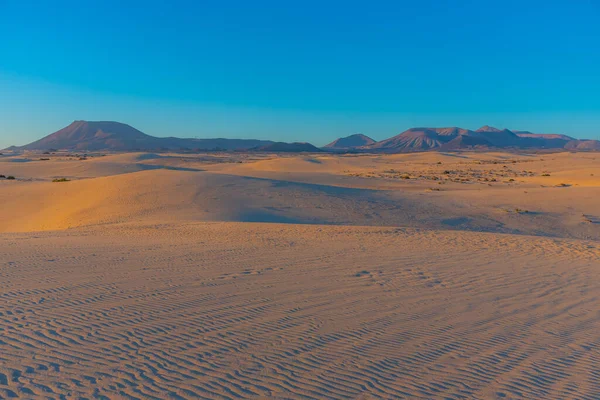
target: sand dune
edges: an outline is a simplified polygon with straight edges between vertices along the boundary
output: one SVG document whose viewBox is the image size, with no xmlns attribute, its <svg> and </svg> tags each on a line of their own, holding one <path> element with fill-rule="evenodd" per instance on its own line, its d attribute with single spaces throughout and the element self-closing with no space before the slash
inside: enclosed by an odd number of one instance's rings
<svg viewBox="0 0 600 400">
<path fill-rule="evenodd" d="M 226 399 L 261 398 L 296 399 L 505 399 L 509 398 L 600 399 L 600 377 L 597 372 L 600 318 L 596 308 L 600 288 L 600 161 L 592 154 L 522 154 L 462 152 L 375 156 L 204 154 L 118 154 L 78 159 L 57 154 L 42 162 L 33 154 L 0 158 L 0 173 L 18 178 L 0 182 L 0 398 Z"/>
<path fill-rule="evenodd" d="M 209 221 L 276 222 L 376 226 L 403 226 L 433 229 L 454 229 L 588 239 L 600 239 L 600 225 L 590 222 L 600 217 L 600 206 L 596 200 L 600 194 L 599 169 L 592 155 L 517 156 L 505 154 L 454 153 L 440 154 L 426 153 L 421 155 L 369 156 L 299 156 L 233 160 L 227 157 L 128 154 L 94 158 L 84 161 L 53 160 L 42 162 L 10 163 L 19 180 L 14 182 L 0 181 L 0 199 L 4 212 L 0 214 L 0 232 L 53 230 L 112 223 Z M 73 181 L 61 183 L 50 182 L 55 177 L 67 177 Z"/>
</svg>

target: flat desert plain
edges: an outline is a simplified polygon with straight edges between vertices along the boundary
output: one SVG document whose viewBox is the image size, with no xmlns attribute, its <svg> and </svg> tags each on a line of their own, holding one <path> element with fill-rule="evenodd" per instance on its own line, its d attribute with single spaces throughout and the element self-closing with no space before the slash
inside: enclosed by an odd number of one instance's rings
<svg viewBox="0 0 600 400">
<path fill-rule="evenodd" d="M 68 155 L 1 155 L 0 173 L 17 179 L 0 181 L 0 398 L 163 399 L 373 399 L 599 399 L 600 391 L 600 153 L 519 154 L 462 152 L 430 153 L 394 155 L 146 154 Z"/>
</svg>

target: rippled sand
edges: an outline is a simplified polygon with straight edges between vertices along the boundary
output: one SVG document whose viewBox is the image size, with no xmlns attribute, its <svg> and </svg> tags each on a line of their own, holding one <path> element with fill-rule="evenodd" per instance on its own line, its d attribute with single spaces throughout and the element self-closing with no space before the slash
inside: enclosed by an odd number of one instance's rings
<svg viewBox="0 0 600 400">
<path fill-rule="evenodd" d="M 116 155 L 81 161 L 60 160 L 21 162 L 0 159 L 0 169 L 18 177 L 16 182 L 1 181 L 0 252 L 0 398 L 197 398 L 364 399 L 419 398 L 423 399 L 600 398 L 599 350 L 600 333 L 600 262 L 598 186 L 593 174 L 600 176 L 594 154 L 561 154 L 530 157 L 498 154 L 472 155 L 453 163 L 451 155 L 430 154 L 375 157 L 296 156 L 225 160 L 139 155 Z M 448 181 L 439 192 L 428 190 L 432 183 L 422 176 L 446 169 L 467 173 L 469 168 L 517 169 L 511 161 L 534 174 L 514 182 L 484 183 Z M 409 171 L 413 180 L 376 175 L 392 169 Z M 66 176 L 73 181 L 53 184 L 52 179 Z"/>
</svg>

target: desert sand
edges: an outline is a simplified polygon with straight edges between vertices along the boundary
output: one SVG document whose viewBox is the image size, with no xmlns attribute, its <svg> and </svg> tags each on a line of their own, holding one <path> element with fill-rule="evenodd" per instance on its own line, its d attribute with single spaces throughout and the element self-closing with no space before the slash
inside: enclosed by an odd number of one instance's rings
<svg viewBox="0 0 600 400">
<path fill-rule="evenodd" d="M 0 182 L 0 398 L 205 399 L 398 399 L 600 399 L 600 312 L 600 153 L 519 154 L 462 152 L 444 153 L 429 152 L 397 155 L 149 154 L 26 154 L 0 156 L 0 174 L 17 178 Z"/>
</svg>

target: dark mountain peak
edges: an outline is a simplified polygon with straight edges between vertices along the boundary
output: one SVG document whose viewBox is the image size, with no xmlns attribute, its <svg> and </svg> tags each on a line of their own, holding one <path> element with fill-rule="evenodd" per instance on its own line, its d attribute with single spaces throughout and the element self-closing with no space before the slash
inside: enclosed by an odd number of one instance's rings
<svg viewBox="0 0 600 400">
<path fill-rule="evenodd" d="M 366 135 L 360 134 L 354 134 L 343 138 L 339 138 L 325 146 L 323 148 L 334 149 L 351 149 L 371 145 L 376 141 Z"/>
</svg>

